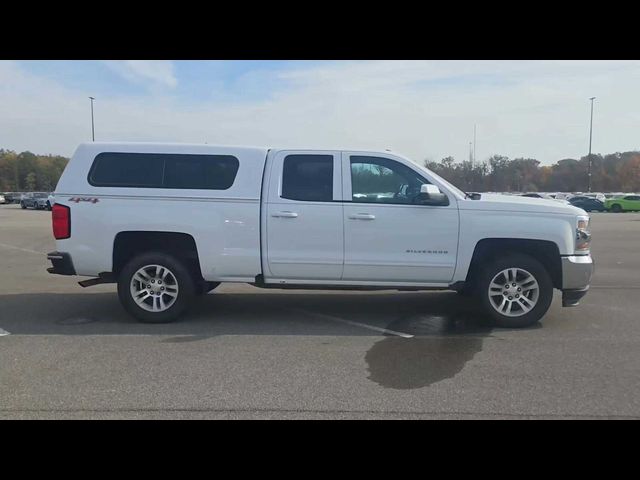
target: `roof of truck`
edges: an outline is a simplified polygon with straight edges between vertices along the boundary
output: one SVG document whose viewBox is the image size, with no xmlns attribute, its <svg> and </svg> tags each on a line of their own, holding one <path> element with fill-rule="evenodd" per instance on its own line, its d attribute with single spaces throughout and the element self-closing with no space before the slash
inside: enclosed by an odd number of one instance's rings
<svg viewBox="0 0 640 480">
<path fill-rule="evenodd" d="M 146 150 L 157 147 L 176 149 L 174 148 L 218 148 L 244 150 L 262 150 L 267 151 L 270 147 L 254 146 L 244 146 L 228 145 L 201 143 L 158 142 L 85 142 L 80 144 L 81 147 L 87 147 L 99 150 L 111 148 L 139 150 Z"/>
<path fill-rule="evenodd" d="M 186 149 L 192 150 L 196 149 L 216 148 L 240 151 L 264 151 L 265 153 L 270 150 L 319 151 L 317 150 L 334 151 L 344 151 L 362 153 L 382 153 L 383 151 L 390 154 L 402 156 L 399 152 L 396 152 L 389 149 L 381 150 L 362 148 L 346 148 L 318 147 L 309 147 L 282 146 L 278 147 L 268 146 L 234 145 L 199 143 L 159 142 L 107 142 L 102 141 L 98 142 L 82 142 L 79 147 L 88 148 L 95 150 L 106 150 L 111 149 L 141 151 L 150 151 L 158 147 L 171 150 Z"/>
</svg>

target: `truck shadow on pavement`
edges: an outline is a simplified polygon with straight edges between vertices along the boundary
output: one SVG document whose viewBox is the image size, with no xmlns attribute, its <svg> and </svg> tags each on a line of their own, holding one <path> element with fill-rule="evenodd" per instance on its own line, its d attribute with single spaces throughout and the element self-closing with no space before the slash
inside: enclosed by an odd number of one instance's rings
<svg viewBox="0 0 640 480">
<path fill-rule="evenodd" d="M 385 388 L 400 389 L 421 388 L 456 375 L 482 349 L 484 338 L 491 335 L 492 328 L 485 324 L 476 305 L 452 292 L 300 293 L 279 292 L 217 293 L 203 296 L 180 321 L 168 324 L 141 324 L 124 312 L 115 293 L 41 294 L 0 295 L 0 327 L 14 335 L 158 335 L 161 343 L 182 343 L 205 340 L 224 335 L 279 335 L 380 337 L 365 354 L 369 379 Z"/>
</svg>

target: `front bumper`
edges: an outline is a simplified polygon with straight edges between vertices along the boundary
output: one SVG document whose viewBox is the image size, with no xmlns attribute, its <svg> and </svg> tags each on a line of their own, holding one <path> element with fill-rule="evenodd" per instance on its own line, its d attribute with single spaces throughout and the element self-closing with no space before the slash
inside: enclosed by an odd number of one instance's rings
<svg viewBox="0 0 640 480">
<path fill-rule="evenodd" d="M 70 254 L 65 252 L 59 252 L 55 251 L 47 254 L 47 259 L 51 261 L 53 266 L 46 269 L 50 274 L 68 275 L 76 275 L 75 269 Z"/>
<path fill-rule="evenodd" d="M 568 307 L 577 306 L 581 298 L 585 296 L 589 289 L 589 286 L 583 289 L 563 290 L 562 299 L 562 307 Z"/>
<path fill-rule="evenodd" d="M 590 255 L 575 255 L 562 257 L 562 278 L 563 306 L 574 306 L 578 305 L 579 301 L 588 291 L 591 280 L 594 270 L 594 262 Z"/>
</svg>

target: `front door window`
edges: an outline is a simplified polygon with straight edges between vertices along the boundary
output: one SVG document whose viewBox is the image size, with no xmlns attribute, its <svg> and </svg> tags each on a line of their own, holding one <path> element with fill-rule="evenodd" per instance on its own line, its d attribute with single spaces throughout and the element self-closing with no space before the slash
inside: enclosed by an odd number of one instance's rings
<svg viewBox="0 0 640 480">
<path fill-rule="evenodd" d="M 429 183 L 429 182 L 407 166 L 386 158 L 366 156 L 351 156 L 352 202 L 359 203 L 406 204 L 416 204 L 419 197 L 421 185 Z"/>
</svg>

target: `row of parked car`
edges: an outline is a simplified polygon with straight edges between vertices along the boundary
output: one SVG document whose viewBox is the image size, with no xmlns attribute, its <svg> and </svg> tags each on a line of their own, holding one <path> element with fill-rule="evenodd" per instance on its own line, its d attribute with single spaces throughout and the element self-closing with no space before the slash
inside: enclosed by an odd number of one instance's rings
<svg viewBox="0 0 640 480">
<path fill-rule="evenodd" d="M 550 199 L 573 205 L 583 209 L 588 212 L 596 211 L 601 212 L 609 211 L 617 213 L 625 211 L 640 211 L 640 195 L 636 194 L 612 193 L 607 194 L 599 193 L 547 193 L 535 192 L 522 194 L 522 196 L 540 198 Z"/>
<path fill-rule="evenodd" d="M 0 193 L 0 204 L 12 204 L 19 203 L 22 209 L 31 208 L 41 210 L 51 210 L 53 203 L 54 205 L 53 194 L 46 192 L 29 192 L 25 193 L 17 192 L 8 192 L 4 193 Z"/>
</svg>

